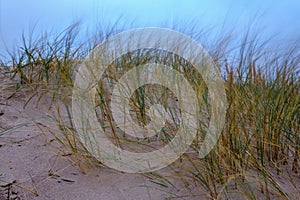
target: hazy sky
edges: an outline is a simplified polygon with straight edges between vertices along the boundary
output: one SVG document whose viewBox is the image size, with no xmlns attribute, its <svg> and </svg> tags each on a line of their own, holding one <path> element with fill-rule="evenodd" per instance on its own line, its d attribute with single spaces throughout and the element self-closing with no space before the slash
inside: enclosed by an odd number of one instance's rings
<svg viewBox="0 0 300 200">
<path fill-rule="evenodd" d="M 300 0 L 205 0 L 154 0 L 150 1 L 146 0 L 0 0 L 0 54 L 4 55 L 5 47 L 11 48 L 20 38 L 23 30 L 27 34 L 34 26 L 37 33 L 43 30 L 51 30 L 59 32 L 75 21 L 80 20 L 91 28 L 100 22 L 106 24 L 113 23 L 120 17 L 120 24 L 130 24 L 132 21 L 135 27 L 156 26 L 160 26 L 166 22 L 177 24 L 185 24 L 192 21 L 195 26 L 204 27 L 212 25 L 216 27 L 226 26 L 225 28 L 239 27 L 246 26 L 254 17 L 262 26 L 264 31 L 271 34 L 277 34 L 279 33 L 288 38 L 295 38 L 300 36 Z"/>
</svg>

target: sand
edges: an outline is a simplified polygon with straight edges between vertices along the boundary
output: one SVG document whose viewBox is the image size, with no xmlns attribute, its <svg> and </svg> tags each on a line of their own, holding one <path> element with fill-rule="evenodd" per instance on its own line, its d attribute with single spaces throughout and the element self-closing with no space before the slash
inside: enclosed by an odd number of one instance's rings
<svg viewBox="0 0 300 200">
<path fill-rule="evenodd" d="M 32 95 L 33 91 L 26 92 L 22 91 L 15 93 L 15 89 L 14 82 L 7 77 L 1 76 L 0 87 L 0 134 L 7 130 L 6 134 L 0 135 L 0 200 L 11 199 L 34 199 L 39 200 L 80 199 L 120 200 L 151 199 L 155 200 L 166 199 L 208 199 L 208 194 L 196 183 L 190 183 L 189 186 L 184 186 L 180 180 L 171 179 L 173 186 L 166 187 L 155 183 L 151 179 L 139 174 L 128 174 L 116 171 L 107 167 L 92 167 L 86 168 L 85 173 L 70 161 L 73 157 L 69 155 L 60 155 L 59 148 L 63 148 L 48 134 L 41 134 L 42 132 L 47 133 L 48 129 L 43 129 L 43 124 L 47 126 L 51 125 L 49 105 L 50 99 L 44 98 L 37 106 L 35 98 L 24 109 L 24 103 L 26 99 Z M 289 184 L 282 178 L 280 182 L 286 189 L 291 191 L 292 197 L 296 199 L 297 190 Z M 166 168 L 159 172 L 168 174 L 170 169 Z M 298 176 L 295 184 L 299 185 L 300 181 Z M 240 196 L 231 196 L 239 200 Z M 257 194 L 259 198 L 262 194 Z"/>
<path fill-rule="evenodd" d="M 36 99 L 33 99 L 24 110 L 24 103 L 31 95 L 33 91 L 26 92 L 22 91 L 15 93 L 14 81 L 12 81 L 7 77 L 1 76 L 0 111 L 0 133 L 6 130 L 11 130 L 0 136 L 0 200 L 9 199 L 35 199 L 39 200 L 64 199 L 99 199 L 103 200 L 136 199 L 165 199 L 177 197 L 185 198 L 184 196 L 189 195 L 189 199 L 192 199 L 192 194 L 177 181 L 178 187 L 166 187 L 153 183 L 150 179 L 138 174 L 128 174 L 116 171 L 107 167 L 90 167 L 85 170 L 85 174 L 76 166 L 69 161 L 72 159 L 70 155 L 60 156 L 59 151 L 60 146 L 49 135 L 42 134 L 40 129 L 44 123 L 47 126 L 51 125 L 49 118 L 49 108 L 50 100 L 44 98 L 37 106 Z M 43 131 L 47 133 L 46 127 Z"/>
</svg>

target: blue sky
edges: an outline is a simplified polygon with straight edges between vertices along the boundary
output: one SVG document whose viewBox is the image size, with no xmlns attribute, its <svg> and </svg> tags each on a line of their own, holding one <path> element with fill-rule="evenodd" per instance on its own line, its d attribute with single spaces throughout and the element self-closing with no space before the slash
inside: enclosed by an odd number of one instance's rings
<svg viewBox="0 0 300 200">
<path fill-rule="evenodd" d="M 256 19 L 266 34 L 279 34 L 288 39 L 293 39 L 300 38 L 300 0 L 254 0 L 250 1 L 246 0 L 154 0 L 150 1 L 146 0 L 0 0 L 0 54 L 5 55 L 5 47 L 10 49 L 18 43 L 23 31 L 27 33 L 35 27 L 35 32 L 40 32 L 44 30 L 59 32 L 75 21 L 80 20 L 87 26 L 93 28 L 97 23 L 110 24 L 120 18 L 120 24 L 130 25 L 132 22 L 134 27 L 157 26 L 161 26 L 167 22 L 171 24 L 185 25 L 189 22 L 196 26 L 203 27 L 212 26 L 216 28 L 241 28 L 247 26 L 251 20 Z"/>
</svg>

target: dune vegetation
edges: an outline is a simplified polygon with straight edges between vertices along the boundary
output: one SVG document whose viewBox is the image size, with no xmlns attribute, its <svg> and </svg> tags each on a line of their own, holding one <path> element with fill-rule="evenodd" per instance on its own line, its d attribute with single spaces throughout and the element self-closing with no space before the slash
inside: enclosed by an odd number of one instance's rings
<svg viewBox="0 0 300 200">
<path fill-rule="evenodd" d="M 247 199 L 257 199 L 261 197 L 267 199 L 279 198 L 290 199 L 297 197 L 278 182 L 278 177 L 286 178 L 295 191 L 299 191 L 299 184 L 300 126 L 300 94 L 300 41 L 294 41 L 287 44 L 278 44 L 271 38 L 265 39 L 249 28 L 242 35 L 238 35 L 233 32 L 224 33 L 213 39 L 209 38 L 209 30 L 204 30 L 196 34 L 191 31 L 182 31 L 203 45 L 219 68 L 224 82 L 228 105 L 226 116 L 226 121 L 217 144 L 211 152 L 204 158 L 200 159 L 197 152 L 201 143 L 201 138 L 207 127 L 211 107 L 207 88 L 200 74 L 196 72 L 188 62 L 167 52 L 154 51 L 146 49 L 124 55 L 111 64 L 104 76 L 99 80 L 96 108 L 99 121 L 116 145 L 130 147 L 136 145 L 138 150 L 147 151 L 169 142 L 178 128 L 179 123 L 177 119 L 180 113 L 177 103 L 169 103 L 176 98 L 167 88 L 156 86 L 147 86 L 139 88 L 130 99 L 130 105 L 138 123 L 142 126 L 149 122 L 149 118 L 146 113 L 150 103 L 154 101 L 158 102 L 169 108 L 174 120 L 167 122 L 165 128 L 155 137 L 136 140 L 117 131 L 110 109 L 112 87 L 125 72 L 135 66 L 148 63 L 150 61 L 170 65 L 184 75 L 195 90 L 198 98 L 199 106 L 199 112 L 204 116 L 198 131 L 198 137 L 194 141 L 189 150 L 177 161 L 168 167 L 170 171 L 168 175 L 160 171 L 141 174 L 166 187 L 172 187 L 172 179 L 183 182 L 186 187 L 196 182 L 211 199 L 233 199 L 232 193 L 238 193 Z M 22 44 L 13 51 L 9 51 L 10 55 L 10 62 L 2 61 L 2 67 L 1 72 L 19 81 L 15 86 L 16 91 L 32 91 L 23 106 L 28 105 L 33 98 L 41 99 L 46 96 L 51 98 L 51 104 L 58 105 L 53 111 L 52 120 L 56 122 L 57 128 L 56 132 L 51 128 L 47 131 L 43 128 L 43 134 L 53 137 L 62 145 L 61 154 L 70 154 L 73 160 L 84 173 L 91 166 L 105 167 L 91 156 L 79 139 L 72 121 L 71 108 L 71 93 L 77 66 L 84 61 L 89 51 L 108 37 L 121 31 L 114 26 L 108 31 L 99 31 L 82 41 L 80 24 L 74 24 L 55 36 L 44 33 L 37 37 L 24 34 L 22 38 Z"/>
</svg>

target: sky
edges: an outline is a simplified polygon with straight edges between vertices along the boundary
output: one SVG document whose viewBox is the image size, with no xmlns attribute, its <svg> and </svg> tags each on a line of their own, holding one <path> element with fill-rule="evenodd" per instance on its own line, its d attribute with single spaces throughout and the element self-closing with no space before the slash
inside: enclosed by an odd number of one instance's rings
<svg viewBox="0 0 300 200">
<path fill-rule="evenodd" d="M 133 27 L 143 27 L 152 26 L 163 27 L 165 23 L 174 24 L 179 26 L 192 24 L 200 28 L 207 27 L 222 28 L 226 29 L 246 27 L 252 20 L 256 20 L 257 23 L 266 34 L 274 35 L 279 34 L 288 39 L 300 39 L 300 0 L 226 0 L 124 0 L 0 0 L 0 56 L 6 57 L 6 49 L 11 49 L 19 44 L 21 38 L 22 32 L 28 33 L 33 29 L 37 32 L 47 31 L 60 32 L 68 26 L 76 21 L 80 21 L 87 27 L 93 28 L 99 24 L 110 25 L 119 20 L 119 24 L 130 25 Z"/>
</svg>

